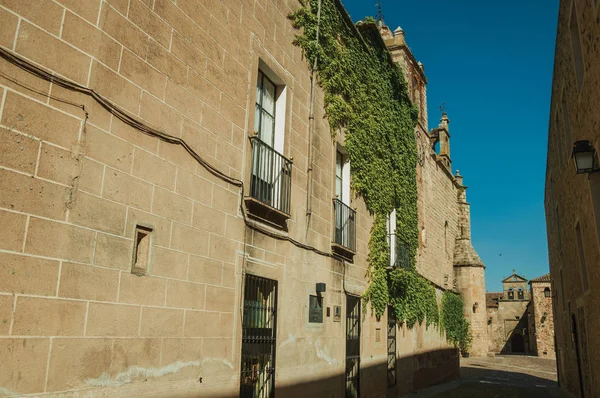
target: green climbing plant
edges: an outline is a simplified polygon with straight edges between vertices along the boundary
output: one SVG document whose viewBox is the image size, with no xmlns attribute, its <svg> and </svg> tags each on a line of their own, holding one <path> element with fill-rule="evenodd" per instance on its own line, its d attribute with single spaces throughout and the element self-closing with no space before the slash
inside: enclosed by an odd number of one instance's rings
<svg viewBox="0 0 600 398">
<path fill-rule="evenodd" d="M 418 238 L 416 169 L 417 153 L 414 131 L 419 111 L 411 104 L 404 75 L 397 64 L 393 62 L 382 40 L 375 19 L 368 18 L 354 26 L 338 0 L 322 0 L 320 24 L 316 23 L 318 0 L 304 0 L 300 8 L 290 16 L 295 27 L 302 31 L 296 35 L 295 44 L 302 48 L 310 66 L 318 56 L 318 77 L 325 94 L 325 108 L 332 135 L 345 131 L 345 141 L 352 168 L 352 191 L 363 198 L 369 211 L 375 216 L 369 241 L 368 268 L 369 286 L 364 296 L 377 316 L 382 315 L 389 304 L 393 306 L 399 322 L 407 322 L 411 327 L 417 321 L 437 324 L 439 317 L 434 287 L 415 271 L 415 262 Z M 397 237 L 407 244 L 410 254 L 410 265 L 408 269 L 398 269 L 388 274 L 390 249 L 387 238 L 386 217 L 395 207 L 396 213 Z M 319 42 L 315 42 L 319 24 Z"/>
<path fill-rule="evenodd" d="M 471 329 L 469 323 L 464 317 L 464 304 L 459 295 L 450 291 L 445 291 L 442 296 L 440 313 L 441 317 L 440 325 L 442 330 L 445 331 L 447 340 L 451 343 L 460 348 L 462 352 L 468 352 L 471 346 L 472 338 Z"/>
</svg>

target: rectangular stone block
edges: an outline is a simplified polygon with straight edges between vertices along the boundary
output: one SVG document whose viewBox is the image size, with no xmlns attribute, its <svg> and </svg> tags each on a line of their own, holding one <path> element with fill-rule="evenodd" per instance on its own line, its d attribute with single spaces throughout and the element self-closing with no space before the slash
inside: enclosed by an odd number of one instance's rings
<svg viewBox="0 0 600 398">
<path fill-rule="evenodd" d="M 205 338 L 204 340 L 203 355 L 207 357 L 218 358 L 231 358 L 232 354 L 232 338 Z"/>
<path fill-rule="evenodd" d="M 155 155 L 153 155 L 141 150 L 135 150 L 135 153 L 133 167 L 133 175 L 140 178 L 168 189 L 173 190 L 176 178 L 176 167 Z"/>
<path fill-rule="evenodd" d="M 202 117 L 202 102 L 172 80 L 167 82 L 165 98 L 165 102 L 187 117 L 200 124 Z"/>
<path fill-rule="evenodd" d="M 95 303 L 89 303 L 86 331 L 86 336 L 112 336 L 125 337 L 138 336 L 139 323 L 141 314 L 141 307 L 135 306 L 96 303 Z"/>
<path fill-rule="evenodd" d="M 0 335 L 8 335 L 9 333 L 12 318 L 13 314 L 13 305 L 14 297 L 11 295 L 0 295 Z"/>
<path fill-rule="evenodd" d="M 119 274 L 118 270 L 110 270 L 102 268 L 64 262 L 61 269 L 60 282 L 58 295 L 62 297 L 86 300 L 107 301 L 117 301 Z"/>
<path fill-rule="evenodd" d="M 176 136 L 180 136 L 182 115 L 180 114 L 163 102 L 143 92 L 140 113 L 140 117 L 159 129 L 171 135 Z"/>
<path fill-rule="evenodd" d="M 103 196 L 109 199 L 144 210 L 149 211 L 151 206 L 152 198 L 152 185 L 148 183 L 124 173 L 111 169 L 107 169 L 105 175 L 104 179 Z"/>
<path fill-rule="evenodd" d="M 148 337 L 174 337 L 183 336 L 183 330 L 184 310 L 143 307 L 142 311 L 141 332 L 141 336 Z"/>
<path fill-rule="evenodd" d="M 167 283 L 167 297 L 166 301 L 167 307 L 186 308 L 196 309 L 200 310 L 204 308 L 205 286 L 197 283 L 183 281 L 169 280 Z"/>
<path fill-rule="evenodd" d="M 115 71 L 119 69 L 119 60 L 121 56 L 121 45 L 116 41 L 95 26 L 95 20 L 90 23 L 70 12 L 66 12 L 61 38 L 76 47 L 89 54 Z M 93 2 L 80 2 L 83 4 Z"/>
<path fill-rule="evenodd" d="M 53 85 L 51 89 L 51 94 L 57 98 L 63 99 L 73 103 L 83 105 L 88 113 L 88 120 L 86 125 L 90 124 L 102 129 L 107 130 L 110 128 L 111 116 L 98 102 L 90 96 L 61 87 L 57 85 Z M 67 113 L 77 118 L 82 118 L 84 114 L 82 109 L 55 99 L 50 98 L 50 105 Z"/>
<path fill-rule="evenodd" d="M 193 200 L 205 204 L 210 204 L 212 200 L 212 183 L 201 178 L 194 174 L 180 169 L 177 174 L 176 192 Z"/>
<path fill-rule="evenodd" d="M 164 305 L 165 299 L 165 290 L 166 280 L 162 278 L 158 278 L 149 276 L 139 276 L 126 272 L 122 272 L 121 277 L 119 295 L 119 302 L 123 303 L 143 305 L 150 305 L 159 306 Z"/>
<path fill-rule="evenodd" d="M 50 362 L 47 385 L 47 391 L 63 391 L 69 389 L 84 388 L 88 388 L 92 385 L 100 386 L 102 382 L 100 377 L 110 369 L 112 353 L 112 341 L 108 339 L 91 338 L 79 339 L 58 338 L 53 340 L 52 352 Z"/>
<path fill-rule="evenodd" d="M 197 256 L 190 256 L 190 261 L 189 265 L 188 278 L 191 281 L 216 285 L 220 285 L 222 280 L 222 273 L 223 267 L 222 263 L 208 258 Z"/>
<path fill-rule="evenodd" d="M 34 23 L 49 32 L 57 36 L 58 36 L 64 8 L 50 0 L 39 0 L 35 7 L 28 6 L 26 3 L 18 0 L 1 0 L 0 4 L 10 10 Z"/>
<path fill-rule="evenodd" d="M 210 238 L 210 242 L 209 257 L 219 260 L 234 263 L 236 255 L 237 247 L 237 242 L 231 240 L 223 237 L 218 236 L 213 234 Z"/>
<path fill-rule="evenodd" d="M 55 296 L 56 290 L 58 280 L 59 262 L 15 254 L 4 253 L 0 253 L 0 292 L 23 294 L 29 294 L 45 296 Z"/>
<path fill-rule="evenodd" d="M 137 338 L 133 339 L 114 339 L 111 366 L 110 370 L 112 374 L 117 374 L 128 371 L 134 366 L 142 368 L 155 369 L 160 368 L 161 348 L 161 339 L 157 338 Z M 139 375 L 133 375 L 132 381 L 142 382 L 147 380 L 143 373 Z"/>
<path fill-rule="evenodd" d="M 44 388 L 50 339 L 34 338 L 4 338 L 0 340 L 0 357 L 4 359 L 0 363 L 0 384 L 4 389 L 22 394 L 43 392 Z"/>
<path fill-rule="evenodd" d="M 187 66 L 174 56 L 164 47 L 154 40 L 150 39 L 146 58 L 147 62 L 169 77 L 170 79 L 179 84 L 184 85 L 187 80 Z"/>
<path fill-rule="evenodd" d="M 37 154 L 39 149 L 39 141 L 21 134 L 9 130 L 4 128 L 0 128 L 0 165 L 6 167 L 28 173 L 33 174 L 35 170 L 37 158 Z"/>
<path fill-rule="evenodd" d="M 213 190 L 213 201 L 212 203 L 214 208 L 228 213 L 237 217 L 240 204 L 240 195 L 239 191 L 233 192 L 223 188 L 215 186 Z"/>
<path fill-rule="evenodd" d="M 218 337 L 224 332 L 219 327 L 219 312 L 197 311 L 186 311 L 185 324 L 185 337 Z"/>
<path fill-rule="evenodd" d="M 201 125 L 221 139 L 227 140 L 231 140 L 232 131 L 233 123 L 223 116 L 219 114 L 217 110 L 208 106 L 205 103 L 204 106 L 202 116 L 202 120 Z"/>
<path fill-rule="evenodd" d="M 155 188 L 153 204 L 152 209 L 153 213 L 163 217 L 189 225 L 191 223 L 192 201 L 181 196 L 160 188 Z"/>
<path fill-rule="evenodd" d="M 129 8 L 129 19 L 145 32 L 152 38 L 164 46 L 168 48 L 170 44 L 171 32 L 172 34 L 172 28 L 166 23 L 147 6 L 140 1 L 136 0 L 131 0 Z"/>
<path fill-rule="evenodd" d="M 177 223 L 173 223 L 171 239 L 171 248 L 193 254 L 200 255 L 208 255 L 208 243 L 209 235 L 207 232 L 199 230 L 195 228 L 188 227 Z"/>
<path fill-rule="evenodd" d="M 126 217 L 126 207 L 122 205 L 82 192 L 79 192 L 76 198 L 69 217 L 70 221 L 76 224 L 103 231 L 120 235 L 124 234 Z"/>
<path fill-rule="evenodd" d="M 12 49 L 16 32 L 17 25 L 18 21 L 18 17 L 3 9 L 0 9 L 0 18 L 3 22 L 0 28 L 0 45 Z"/>
<path fill-rule="evenodd" d="M 208 311 L 233 312 L 234 308 L 235 298 L 235 290 L 233 289 L 219 287 L 208 285 L 206 288 L 206 304 L 205 309 Z"/>
<path fill-rule="evenodd" d="M 2 124 L 10 128 L 33 136 L 39 139 L 55 143 L 63 147 L 69 148 L 77 143 L 79 133 L 81 124 L 79 120 L 59 111 L 26 98 L 14 92 L 7 92 L 2 117 Z"/>
<path fill-rule="evenodd" d="M 193 21 L 170 0 L 155 0 L 154 7 L 155 12 L 185 38 L 189 39 L 191 36 Z"/>
<path fill-rule="evenodd" d="M 24 239 L 26 219 L 25 215 L 0 210 L 0 229 L 0 249 L 15 251 L 22 251 L 22 247 Z"/>
<path fill-rule="evenodd" d="M 50 83 L 31 74 L 25 70 L 9 62 L 0 63 L 0 85 L 8 87 L 27 96 L 43 102 L 47 102 L 47 95 L 50 89 Z M 3 25 L 0 29 L 0 36 L 2 33 Z"/>
<path fill-rule="evenodd" d="M 212 61 L 218 64 L 223 64 L 224 54 L 222 44 L 218 42 L 210 36 L 207 32 L 197 25 L 195 25 L 193 31 L 191 40 L 195 47 L 205 55 Z"/>
<path fill-rule="evenodd" d="M 86 156 L 123 171 L 129 172 L 131 168 L 133 155 L 133 147 L 128 143 L 115 137 L 92 126 L 88 126 L 86 142 Z"/>
<path fill-rule="evenodd" d="M 139 106 L 141 89 L 136 86 L 115 72 L 95 61 L 94 60 L 91 73 L 89 86 L 106 98 L 112 101 L 123 108 L 137 115 Z"/>
<path fill-rule="evenodd" d="M 88 73 L 91 60 L 89 56 L 77 50 L 51 35 L 22 20 L 17 39 L 16 52 L 80 84 L 87 84 Z M 61 16 L 57 21 L 60 25 Z M 70 62 L 64 62 L 67 58 Z"/>
<path fill-rule="evenodd" d="M 188 77 L 187 87 L 188 91 L 208 105 L 213 109 L 219 109 L 220 100 L 221 96 L 221 92 L 218 87 L 214 85 L 206 79 L 200 74 L 194 71 L 191 71 Z"/>
<path fill-rule="evenodd" d="M 61 4 L 79 16 L 94 24 L 96 23 L 101 4 L 101 2 L 95 1 L 66 0 L 56 0 Z"/>
<path fill-rule="evenodd" d="M 69 185 L 73 183 L 73 177 L 77 175 L 79 170 L 79 162 L 76 155 L 69 151 L 48 144 L 44 142 L 41 147 L 37 176 L 58 182 L 62 184 Z"/>
<path fill-rule="evenodd" d="M 144 33 L 130 21 L 123 17 L 126 13 L 127 2 L 124 2 L 125 12 L 121 14 L 111 7 L 107 7 L 103 6 L 100 12 L 100 18 L 98 26 L 109 35 L 139 56 L 144 57 L 148 40 L 148 36 Z"/>
<path fill-rule="evenodd" d="M 31 217 L 30 220 L 26 239 L 25 252 L 28 253 L 58 258 L 85 263 L 91 263 L 92 257 L 94 237 L 94 232 L 67 224 Z"/>
<path fill-rule="evenodd" d="M 151 271 L 152 275 L 161 276 L 185 280 L 186 278 L 188 266 L 188 254 L 160 247 L 154 247 L 153 252 L 153 258 L 151 262 Z"/>
<path fill-rule="evenodd" d="M 162 140 L 159 144 L 159 149 L 158 153 L 160 157 L 170 162 L 178 167 L 178 172 L 184 170 L 190 172 L 194 172 L 199 165 L 200 165 L 196 159 L 192 157 L 191 153 L 186 150 L 182 145 L 169 143 Z"/>
<path fill-rule="evenodd" d="M 29 213 L 55 219 L 64 219 L 67 208 L 65 202 L 67 200 L 69 189 L 59 185 L 4 169 L 0 169 L 0 186 L 3 187 L 0 199 L 0 206 L 12 210 Z"/>
<path fill-rule="evenodd" d="M 197 362 L 201 361 L 203 357 L 202 352 L 202 339 L 186 338 L 171 338 L 163 340 L 162 348 L 163 354 L 161 365 L 165 366 L 176 363 L 178 361 L 182 361 L 187 363 L 192 362 Z M 177 373 L 176 378 L 179 379 L 183 379 L 193 377 L 199 372 L 198 366 L 188 366 Z"/>
<path fill-rule="evenodd" d="M 132 255 L 132 240 L 127 238 L 122 238 L 106 234 L 98 233 L 95 240 L 96 244 L 94 254 L 94 264 L 100 266 L 124 270 L 128 271 L 131 269 Z"/>
<path fill-rule="evenodd" d="M 215 158 L 216 154 L 216 148 L 217 136 L 207 129 L 197 124 L 187 120 L 184 120 L 182 127 L 182 139 L 185 140 L 192 149 L 203 157 L 211 160 Z M 199 165 L 197 169 L 197 173 L 205 173 L 209 180 L 213 179 L 215 176 L 210 177 L 208 172 L 203 167 Z"/>
<path fill-rule="evenodd" d="M 138 57 L 129 51 L 124 49 L 122 56 L 119 72 L 121 74 L 152 94 L 159 98 L 163 98 L 165 93 L 165 85 L 167 80 L 166 76 L 157 71 L 141 58 Z"/>
<path fill-rule="evenodd" d="M 32 297 L 18 296 L 17 301 L 12 332 L 13 335 L 52 336 L 78 336 L 83 335 L 86 309 L 86 302 L 65 300 L 36 298 Z"/>
<path fill-rule="evenodd" d="M 152 234 L 153 244 L 161 246 L 168 247 L 170 242 L 171 221 L 133 208 L 129 208 L 127 216 L 127 226 L 125 236 L 131 239 L 134 239 L 136 225 L 151 227 L 153 231 Z"/>
<path fill-rule="evenodd" d="M 152 153 L 157 153 L 158 139 L 154 137 L 150 136 L 135 128 L 126 124 L 118 119 L 114 117 L 111 127 L 111 133 L 134 145 L 142 148 Z"/>
<path fill-rule="evenodd" d="M 187 65 L 199 74 L 203 74 L 206 67 L 207 57 L 201 53 L 185 38 L 178 33 L 174 32 L 172 37 L 171 52 L 180 59 Z"/>
</svg>

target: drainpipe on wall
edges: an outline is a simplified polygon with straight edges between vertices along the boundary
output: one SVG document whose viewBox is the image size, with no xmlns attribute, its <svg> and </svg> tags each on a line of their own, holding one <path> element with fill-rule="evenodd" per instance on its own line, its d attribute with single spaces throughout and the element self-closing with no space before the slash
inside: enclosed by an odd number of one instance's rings
<svg viewBox="0 0 600 398">
<path fill-rule="evenodd" d="M 315 124 L 314 106 L 315 98 L 316 74 L 318 63 L 318 57 L 316 54 L 311 71 L 310 107 L 309 120 L 308 155 L 307 186 L 307 208 L 306 212 L 307 218 L 307 231 L 312 211 L 312 191 L 313 183 L 312 179 L 313 161 L 313 139 Z M 317 47 L 319 42 L 321 7 L 322 0 L 318 0 L 316 38 Z"/>
</svg>

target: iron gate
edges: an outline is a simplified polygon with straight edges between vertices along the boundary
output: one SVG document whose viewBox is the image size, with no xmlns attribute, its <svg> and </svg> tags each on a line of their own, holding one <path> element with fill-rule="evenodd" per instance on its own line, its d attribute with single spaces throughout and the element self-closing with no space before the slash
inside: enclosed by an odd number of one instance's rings
<svg viewBox="0 0 600 398">
<path fill-rule="evenodd" d="M 360 396 L 360 322 L 361 318 L 360 307 L 360 298 L 347 295 L 346 310 L 346 379 L 345 394 L 346 398 L 356 398 Z"/>
<path fill-rule="evenodd" d="M 396 333 L 397 329 L 395 312 L 393 307 L 389 305 L 388 310 L 387 339 L 387 355 L 388 353 L 387 362 L 387 377 L 388 387 L 394 387 L 396 384 Z"/>
<path fill-rule="evenodd" d="M 246 275 L 244 294 L 244 310 L 242 324 L 242 343 L 240 397 L 245 398 L 274 398 L 276 333 L 277 281 L 267 279 L 251 275 Z"/>
</svg>

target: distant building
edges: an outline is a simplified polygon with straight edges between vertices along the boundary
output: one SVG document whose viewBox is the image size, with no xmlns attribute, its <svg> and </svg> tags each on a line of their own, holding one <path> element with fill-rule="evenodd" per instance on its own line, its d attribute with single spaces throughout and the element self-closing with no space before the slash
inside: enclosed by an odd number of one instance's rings
<svg viewBox="0 0 600 398">
<path fill-rule="evenodd" d="M 542 357 L 555 358 L 554 324 L 553 307 L 553 300 L 550 275 L 549 273 L 529 281 L 531 302 L 530 300 L 527 311 L 528 313 L 530 350 L 532 354 Z"/>
<path fill-rule="evenodd" d="M 499 293 L 487 293 L 486 298 L 489 351 L 499 353 L 527 353 L 531 352 L 528 331 L 528 307 L 530 300 L 530 295 L 527 289 L 527 279 L 517 274 L 513 270 L 513 274 L 503 280 L 503 292 Z"/>
<path fill-rule="evenodd" d="M 552 308 L 552 295 L 549 274 L 533 279 L 528 282 L 526 278 L 517 274 L 513 270 L 513 274 L 503 280 L 503 292 L 492 292 L 486 294 L 486 302 L 489 350 L 491 352 L 506 354 L 527 354 L 555 358 L 554 341 L 554 326 Z M 530 290 L 526 289 L 529 282 Z"/>
<path fill-rule="evenodd" d="M 588 397 L 600 397 L 600 279 L 600 177 L 597 152 L 600 148 L 600 132 L 598 124 L 598 108 L 600 104 L 600 53 L 597 48 L 600 37 L 598 1 L 561 0 L 559 10 L 550 113 L 545 191 L 545 206 L 551 281 L 555 293 L 554 314 L 558 376 L 561 387 L 572 394 Z M 573 161 L 575 153 L 588 155 L 589 165 L 580 164 L 577 170 Z"/>
</svg>

